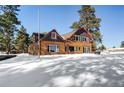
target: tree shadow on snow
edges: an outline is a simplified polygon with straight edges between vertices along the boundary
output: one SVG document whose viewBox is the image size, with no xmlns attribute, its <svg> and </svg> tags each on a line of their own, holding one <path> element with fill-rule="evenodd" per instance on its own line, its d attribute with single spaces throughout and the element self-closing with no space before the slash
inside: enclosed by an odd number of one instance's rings
<svg viewBox="0 0 124 93">
<path fill-rule="evenodd" d="M 21 63 L 19 67 L 15 65 L 15 69 L 9 68 L 7 68 L 12 70 L 9 70 L 9 75 L 7 71 L 6 73 L 8 74 L 2 75 L 1 73 L 0 78 L 0 86 L 11 86 L 15 87 L 20 86 L 24 87 L 25 86 L 29 87 L 34 86 L 53 87 L 96 87 L 123 87 L 124 85 L 124 59 L 123 55 L 113 55 L 107 56 L 103 55 L 99 57 L 81 57 L 77 58 L 71 57 L 63 58 L 65 57 L 59 57 L 50 59 L 46 58 L 45 58 L 41 60 L 46 60 L 50 61 L 43 64 L 37 60 L 35 63 L 33 59 L 32 62 L 28 64 L 26 63 L 22 64 Z M 24 65 L 26 67 L 20 67 Z M 32 67 L 33 65 L 34 67 L 34 68 Z M 26 68 L 27 65 L 27 70 Z M 31 65 L 31 69 L 30 67 Z"/>
</svg>

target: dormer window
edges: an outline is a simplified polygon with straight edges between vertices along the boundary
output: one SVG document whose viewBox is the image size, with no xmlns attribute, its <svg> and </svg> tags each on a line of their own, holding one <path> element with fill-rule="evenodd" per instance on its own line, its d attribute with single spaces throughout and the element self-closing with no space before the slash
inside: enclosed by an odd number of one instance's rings
<svg viewBox="0 0 124 93">
<path fill-rule="evenodd" d="M 56 32 L 51 32 L 51 39 L 56 39 L 57 37 Z"/>
</svg>

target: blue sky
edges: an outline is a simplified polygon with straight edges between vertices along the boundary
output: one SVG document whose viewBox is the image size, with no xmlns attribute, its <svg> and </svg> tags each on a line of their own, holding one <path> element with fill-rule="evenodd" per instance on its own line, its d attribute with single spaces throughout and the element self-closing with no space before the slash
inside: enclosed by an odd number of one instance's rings
<svg viewBox="0 0 124 93">
<path fill-rule="evenodd" d="M 32 32 L 38 32 L 38 8 L 40 8 L 40 27 L 41 31 L 39 32 L 47 32 L 53 29 L 55 29 L 59 32 L 57 33 L 63 34 L 72 31 L 72 29 L 70 29 L 70 27 L 74 21 L 80 20 L 79 19 L 79 15 L 77 12 L 80 8 L 81 6 L 76 5 L 70 6 L 72 5 L 64 6 L 65 5 L 57 6 L 54 5 L 48 6 L 43 5 L 39 6 L 31 6 L 27 5 L 29 6 L 21 6 L 21 10 L 19 13 L 18 17 L 21 21 L 24 26 L 27 30 L 28 33 L 32 34 Z M 124 40 L 124 29 L 123 31 L 124 23 L 124 6 L 112 6 L 108 5 L 108 6 L 99 5 L 97 6 L 93 6 L 96 10 L 96 16 L 97 16 L 102 19 L 101 24 L 101 25 L 100 29 L 103 36 L 103 42 L 106 47 L 114 47 L 112 46 L 120 47 L 120 42 Z"/>
</svg>

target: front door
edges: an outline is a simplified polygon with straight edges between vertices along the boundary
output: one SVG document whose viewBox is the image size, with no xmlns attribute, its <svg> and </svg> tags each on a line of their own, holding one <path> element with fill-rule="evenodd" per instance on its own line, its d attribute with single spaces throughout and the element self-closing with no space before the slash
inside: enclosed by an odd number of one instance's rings
<svg viewBox="0 0 124 93">
<path fill-rule="evenodd" d="M 74 52 L 74 46 L 69 46 L 69 52 Z"/>
</svg>

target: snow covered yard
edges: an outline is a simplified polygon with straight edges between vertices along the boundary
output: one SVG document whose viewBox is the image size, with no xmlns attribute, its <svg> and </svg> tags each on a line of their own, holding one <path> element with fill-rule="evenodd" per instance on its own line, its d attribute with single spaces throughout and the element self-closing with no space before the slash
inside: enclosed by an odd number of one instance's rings
<svg viewBox="0 0 124 93">
<path fill-rule="evenodd" d="M 24 87 L 43 87 L 41 86 L 47 87 L 45 86 L 52 87 L 65 87 L 69 86 L 80 87 L 86 86 L 90 87 L 115 87 L 123 87 L 124 85 L 124 55 L 123 53 L 121 54 L 106 54 L 102 55 L 88 54 L 80 54 L 60 55 L 42 56 L 39 58 L 38 56 L 34 56 L 26 54 L 21 54 L 14 58 L 8 59 L 9 60 L 0 61 L 0 87 L 8 86 L 13 87 L 19 87 L 17 86 Z"/>
</svg>

